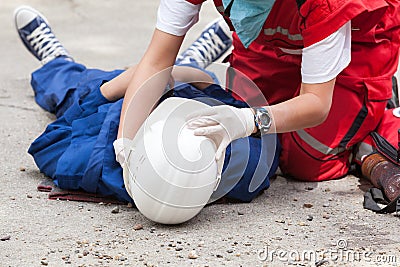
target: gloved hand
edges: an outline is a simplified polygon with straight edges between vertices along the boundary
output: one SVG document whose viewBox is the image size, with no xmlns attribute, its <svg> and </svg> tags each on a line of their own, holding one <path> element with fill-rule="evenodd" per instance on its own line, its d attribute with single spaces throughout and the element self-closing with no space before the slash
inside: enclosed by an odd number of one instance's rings
<svg viewBox="0 0 400 267">
<path fill-rule="evenodd" d="M 194 134 L 196 135 L 205 136 L 213 140 L 217 146 L 216 156 L 216 160 L 218 164 L 218 175 L 221 175 L 225 154 L 226 147 L 234 140 L 251 135 L 254 130 L 255 124 L 253 111 L 249 108 L 241 108 L 241 109 L 226 105 L 212 107 L 190 114 L 187 118 L 189 128 L 194 129 Z"/>
<path fill-rule="evenodd" d="M 128 154 L 133 147 L 133 140 L 126 138 L 119 138 L 113 142 L 113 145 L 116 157 L 116 161 L 120 163 L 121 167 L 124 167 L 124 165 L 126 161 L 129 154 Z"/>
</svg>

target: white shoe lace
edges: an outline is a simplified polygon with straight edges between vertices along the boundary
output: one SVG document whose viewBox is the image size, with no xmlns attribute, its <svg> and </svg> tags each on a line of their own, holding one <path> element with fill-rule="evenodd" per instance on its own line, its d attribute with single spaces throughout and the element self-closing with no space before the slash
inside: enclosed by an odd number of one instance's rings
<svg viewBox="0 0 400 267">
<path fill-rule="evenodd" d="M 219 37 L 215 32 L 214 29 L 210 29 L 209 32 L 204 33 L 204 35 L 200 38 L 182 55 L 182 59 L 181 63 L 189 63 L 190 59 L 194 60 L 198 63 L 204 63 L 203 69 L 204 68 L 214 61 L 223 51 L 227 46 Z"/>
<path fill-rule="evenodd" d="M 40 26 L 35 29 L 32 33 L 27 36 L 27 40 L 31 43 L 30 44 L 33 48 L 41 59 L 42 63 L 44 64 L 58 56 L 64 55 L 68 56 L 68 53 L 48 27 L 45 23 L 41 23 Z"/>
</svg>

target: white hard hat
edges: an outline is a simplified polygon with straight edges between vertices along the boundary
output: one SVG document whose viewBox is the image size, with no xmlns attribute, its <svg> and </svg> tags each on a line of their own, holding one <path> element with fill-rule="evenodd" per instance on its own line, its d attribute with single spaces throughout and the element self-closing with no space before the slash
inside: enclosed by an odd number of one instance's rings
<svg viewBox="0 0 400 267">
<path fill-rule="evenodd" d="M 150 115 L 143 124 L 133 140 L 133 145 L 123 169 L 124 182 L 127 191 L 134 201 L 139 211 L 150 220 L 165 224 L 176 224 L 184 222 L 194 217 L 205 205 L 218 184 L 217 173 L 217 165 L 215 159 L 216 146 L 213 141 L 203 136 L 195 136 L 192 131 L 186 127 L 185 116 L 191 112 L 209 107 L 205 104 L 194 100 L 174 97 L 170 97 L 162 102 Z"/>
</svg>

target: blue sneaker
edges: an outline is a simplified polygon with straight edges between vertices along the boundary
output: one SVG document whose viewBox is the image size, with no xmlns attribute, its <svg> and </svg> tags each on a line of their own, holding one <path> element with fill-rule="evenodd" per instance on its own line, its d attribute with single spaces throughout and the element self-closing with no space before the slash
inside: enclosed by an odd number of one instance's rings
<svg viewBox="0 0 400 267">
<path fill-rule="evenodd" d="M 29 51 L 43 64 L 45 64 L 58 57 L 63 56 L 72 61 L 72 58 L 53 33 L 48 23 L 47 19 L 36 10 L 28 6 L 20 6 L 14 12 L 15 24 L 19 35 L 22 41 Z"/>
<path fill-rule="evenodd" d="M 213 62 L 220 58 L 232 45 L 232 41 L 229 27 L 226 23 L 223 18 L 218 18 L 209 24 L 194 43 L 178 57 L 175 63 L 177 65 L 196 65 L 196 66 L 204 69 Z"/>
</svg>

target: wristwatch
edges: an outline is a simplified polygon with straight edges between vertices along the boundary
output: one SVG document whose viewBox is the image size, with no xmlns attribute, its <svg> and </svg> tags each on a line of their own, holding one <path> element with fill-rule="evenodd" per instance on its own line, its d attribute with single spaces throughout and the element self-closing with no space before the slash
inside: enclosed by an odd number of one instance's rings
<svg viewBox="0 0 400 267">
<path fill-rule="evenodd" d="M 260 137 L 260 136 L 268 133 L 272 124 L 272 119 L 268 111 L 263 107 L 253 107 L 254 115 L 254 121 L 257 128 L 258 129 L 256 133 L 252 134 L 252 136 Z"/>
</svg>

